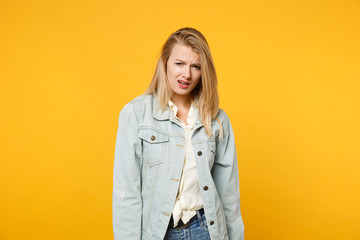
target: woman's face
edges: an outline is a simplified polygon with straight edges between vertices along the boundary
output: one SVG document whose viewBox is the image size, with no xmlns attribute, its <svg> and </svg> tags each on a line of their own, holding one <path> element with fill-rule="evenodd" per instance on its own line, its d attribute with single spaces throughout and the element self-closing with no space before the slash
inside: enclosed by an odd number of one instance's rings
<svg viewBox="0 0 360 240">
<path fill-rule="evenodd" d="M 167 78 L 170 86 L 173 92 L 173 97 L 182 97 L 180 96 L 188 97 L 189 95 L 198 83 L 201 77 L 201 70 L 200 59 L 199 54 L 194 51 L 191 47 L 180 44 L 175 44 L 173 48 L 170 56 L 167 62 Z"/>
</svg>

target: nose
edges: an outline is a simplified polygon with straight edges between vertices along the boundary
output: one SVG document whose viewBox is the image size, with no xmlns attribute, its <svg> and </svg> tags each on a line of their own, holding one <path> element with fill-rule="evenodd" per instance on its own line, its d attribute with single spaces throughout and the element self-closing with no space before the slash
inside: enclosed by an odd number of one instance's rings
<svg viewBox="0 0 360 240">
<path fill-rule="evenodd" d="M 183 76 L 185 79 L 189 79 L 191 76 L 191 68 L 189 67 L 185 67 L 183 72 Z"/>
</svg>

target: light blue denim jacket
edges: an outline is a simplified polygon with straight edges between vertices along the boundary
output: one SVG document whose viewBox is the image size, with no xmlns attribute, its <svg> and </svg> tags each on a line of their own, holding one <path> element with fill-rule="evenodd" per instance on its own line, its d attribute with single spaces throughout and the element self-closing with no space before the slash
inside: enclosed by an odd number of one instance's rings
<svg viewBox="0 0 360 240">
<path fill-rule="evenodd" d="M 151 95 L 143 95 L 136 98 L 124 106 L 120 113 L 115 152 L 113 192 L 113 228 L 115 240 L 160 240 L 164 238 L 174 205 L 178 190 L 185 154 L 185 131 L 168 107 L 164 112 L 159 108 L 155 97 Z M 206 133 L 203 125 L 199 119 L 195 123 L 192 141 L 205 213 L 210 234 L 212 240 L 244 240 L 244 226 L 240 210 L 240 203 L 239 182 L 236 151 L 233 131 L 229 119 L 223 110 L 219 110 L 217 116 L 223 127 L 224 137 L 219 141 L 219 124 L 215 119 L 212 123 L 212 130 L 213 136 L 209 137 Z"/>
</svg>

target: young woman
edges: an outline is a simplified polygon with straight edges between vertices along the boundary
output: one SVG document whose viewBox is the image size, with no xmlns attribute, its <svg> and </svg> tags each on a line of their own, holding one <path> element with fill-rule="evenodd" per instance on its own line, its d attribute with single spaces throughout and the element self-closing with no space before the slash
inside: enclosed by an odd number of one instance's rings
<svg viewBox="0 0 360 240">
<path fill-rule="evenodd" d="M 233 132 L 229 119 L 223 110 L 218 108 L 217 78 L 213 61 L 207 42 L 200 32 L 192 28 L 182 28 L 171 34 L 163 46 L 153 79 L 146 93 L 126 104 L 120 113 L 115 154 L 113 192 L 113 227 L 115 240 L 135 240 L 188 239 L 239 240 L 244 238 L 244 227 L 240 209 L 240 200 L 236 151 Z"/>
</svg>

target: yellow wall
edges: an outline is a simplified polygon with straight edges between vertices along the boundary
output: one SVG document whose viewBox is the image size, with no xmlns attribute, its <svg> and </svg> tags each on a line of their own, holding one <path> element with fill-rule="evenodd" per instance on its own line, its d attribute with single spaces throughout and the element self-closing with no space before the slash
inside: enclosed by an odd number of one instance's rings
<svg viewBox="0 0 360 240">
<path fill-rule="evenodd" d="M 250 1 L 107 1 L 19 1 L 1 0 L 0 5 L 0 226 L 0 240 L 27 239 L 41 240 L 74 239 L 100 240 L 112 238 L 111 208 L 113 158 L 118 114 L 123 105 L 144 91 L 152 76 L 161 45 L 171 33 L 181 27 L 190 26 L 197 28 L 207 37 L 217 67 L 221 105 L 229 115 L 236 134 L 241 190 L 241 208 L 245 225 L 245 240 L 310 240 L 315 239 L 360 240 L 360 2 L 356 0 L 317 0 L 294 1 L 284 0 Z"/>
</svg>

